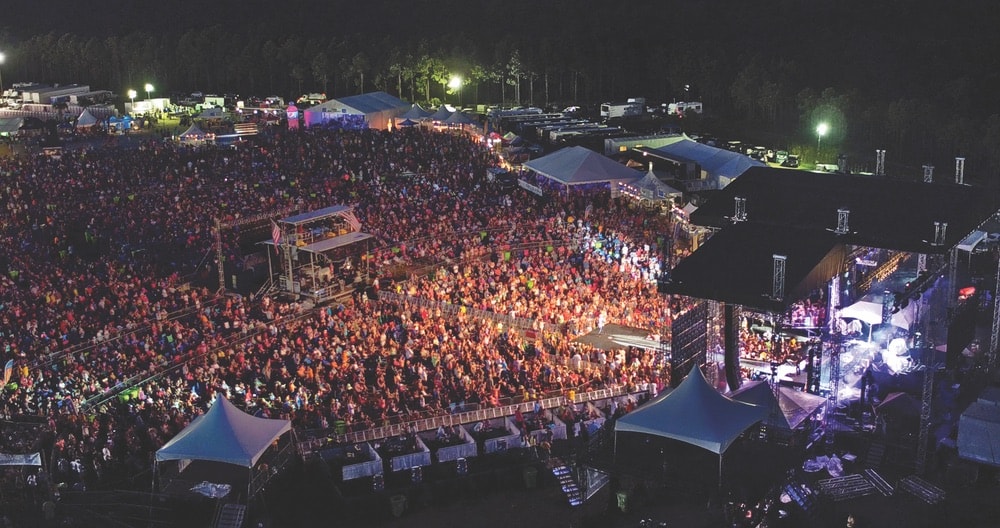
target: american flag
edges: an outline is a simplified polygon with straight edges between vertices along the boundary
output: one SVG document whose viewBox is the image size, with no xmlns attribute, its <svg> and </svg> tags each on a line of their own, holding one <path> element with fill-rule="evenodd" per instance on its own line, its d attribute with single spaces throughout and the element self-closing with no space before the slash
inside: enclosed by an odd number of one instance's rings
<svg viewBox="0 0 1000 528">
<path fill-rule="evenodd" d="M 350 227 L 352 232 L 356 232 L 361 230 L 361 223 L 352 210 L 347 210 L 337 213 L 347 222 Z"/>
<path fill-rule="evenodd" d="M 278 248 L 281 242 L 282 235 L 281 230 L 278 224 L 272 220 L 272 227 L 271 232 L 273 243 L 274 243 L 276 252 L 278 251 Z"/>
</svg>

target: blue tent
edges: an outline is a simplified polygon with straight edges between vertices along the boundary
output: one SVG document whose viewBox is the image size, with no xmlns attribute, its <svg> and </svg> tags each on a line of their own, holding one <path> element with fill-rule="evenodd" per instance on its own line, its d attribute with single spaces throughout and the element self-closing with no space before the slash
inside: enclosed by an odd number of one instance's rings
<svg viewBox="0 0 1000 528">
<path fill-rule="evenodd" d="M 543 157 L 526 162 L 524 166 L 545 177 L 564 185 L 568 186 L 597 183 L 629 183 L 638 181 L 644 174 L 639 171 L 625 166 L 607 157 L 580 146 L 574 146 L 565 148 Z"/>
<path fill-rule="evenodd" d="M 652 401 L 619 419 L 615 425 L 615 432 L 633 432 L 658 436 L 676 440 L 703 448 L 721 456 L 741 434 L 756 423 L 766 418 L 770 410 L 760 406 L 733 400 L 717 392 L 707 381 L 700 369 L 694 368 L 684 381 L 674 390 Z"/>
</svg>

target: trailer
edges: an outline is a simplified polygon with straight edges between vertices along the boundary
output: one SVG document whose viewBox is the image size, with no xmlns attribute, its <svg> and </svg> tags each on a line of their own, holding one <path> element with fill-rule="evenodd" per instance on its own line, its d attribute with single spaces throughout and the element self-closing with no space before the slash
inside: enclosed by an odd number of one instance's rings
<svg viewBox="0 0 1000 528">
<path fill-rule="evenodd" d="M 645 98 L 630 98 L 623 102 L 610 102 L 601 104 L 600 109 L 600 117 L 606 119 L 621 117 L 626 117 L 639 116 L 644 114 L 646 110 L 645 103 Z"/>
<path fill-rule="evenodd" d="M 53 98 L 57 103 L 64 97 L 68 97 L 74 95 L 85 94 L 92 91 L 88 85 L 70 84 L 72 85 L 44 87 L 24 90 L 22 93 L 22 100 L 24 103 L 47 104 L 53 103 Z"/>
</svg>

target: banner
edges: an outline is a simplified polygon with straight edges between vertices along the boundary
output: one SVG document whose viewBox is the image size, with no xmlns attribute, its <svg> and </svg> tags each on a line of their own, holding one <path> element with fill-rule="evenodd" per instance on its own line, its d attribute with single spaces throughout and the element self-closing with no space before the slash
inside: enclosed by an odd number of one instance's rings
<svg viewBox="0 0 1000 528">
<path fill-rule="evenodd" d="M 524 180 L 519 179 L 518 182 L 519 186 L 524 189 L 539 196 L 543 196 L 543 190 L 539 187 L 528 182 Z"/>
<path fill-rule="evenodd" d="M 40 453 L 20 454 L 12 454 L 0 453 L 0 466 L 41 466 L 41 460 Z"/>
<path fill-rule="evenodd" d="M 14 359 L 9 359 L 4 368 L 3 377 L 3 381 L 2 386 L 6 386 L 9 383 L 13 373 L 14 365 Z"/>
</svg>

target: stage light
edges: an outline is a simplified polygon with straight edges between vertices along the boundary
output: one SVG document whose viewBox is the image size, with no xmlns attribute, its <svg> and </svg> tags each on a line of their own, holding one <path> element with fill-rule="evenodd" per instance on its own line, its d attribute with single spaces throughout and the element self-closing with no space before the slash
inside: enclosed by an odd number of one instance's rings
<svg viewBox="0 0 1000 528">
<path fill-rule="evenodd" d="M 410 471 L 410 479 L 412 484 L 418 484 L 422 482 L 422 467 L 418 466 L 413 466 Z"/>
<path fill-rule="evenodd" d="M 464 476 L 468 474 L 468 466 L 467 459 L 463 457 L 456 460 L 456 471 L 459 476 Z"/>
<path fill-rule="evenodd" d="M 379 492 L 384 490 L 384 478 L 382 474 L 377 474 L 373 476 L 372 487 L 374 492 Z"/>
</svg>

